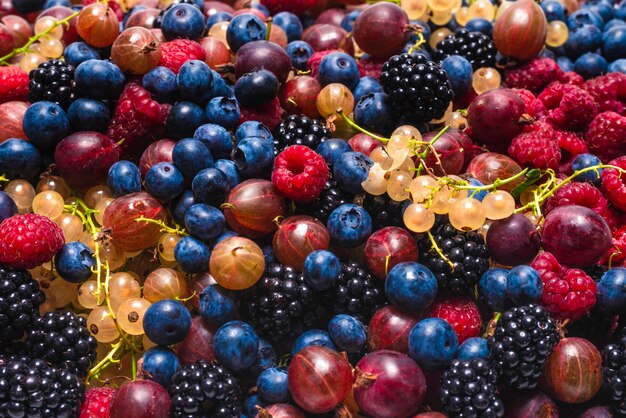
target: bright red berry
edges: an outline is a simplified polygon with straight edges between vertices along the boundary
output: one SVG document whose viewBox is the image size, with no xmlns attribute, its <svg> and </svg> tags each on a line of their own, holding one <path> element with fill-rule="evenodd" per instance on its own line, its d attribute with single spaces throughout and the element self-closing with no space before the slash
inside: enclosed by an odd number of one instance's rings
<svg viewBox="0 0 626 418">
<path fill-rule="evenodd" d="M 626 185 L 624 182 L 624 177 L 617 169 L 609 168 L 605 168 L 602 172 L 602 189 L 605 197 L 612 203 L 615 208 L 622 211 L 626 211 Z M 609 162 L 609 165 L 613 165 L 626 170 L 626 156 L 623 156 Z"/>
<path fill-rule="evenodd" d="M 508 86 L 513 88 L 526 89 L 534 93 L 540 93 L 545 86 L 554 81 L 559 81 L 563 77 L 564 73 L 554 60 L 547 58 L 536 58 L 517 68 L 511 70 L 506 73 L 505 81 Z"/>
<path fill-rule="evenodd" d="M 596 115 L 598 111 L 597 106 L 592 96 L 585 90 L 579 87 L 573 85 L 557 83 L 553 83 L 541 92 L 537 97 L 542 103 L 545 108 L 538 116 L 543 117 L 556 128 L 578 131 L 585 130 Z"/>
<path fill-rule="evenodd" d="M 515 137 L 512 141 L 508 151 L 510 156 L 520 163 L 542 169 L 556 169 L 561 158 L 561 151 L 554 137 L 554 131 L 547 123 L 538 122 L 526 128 L 525 131 Z"/>
<path fill-rule="evenodd" d="M 0 103 L 4 103 L 10 101 L 25 101 L 29 91 L 28 87 L 29 83 L 29 79 L 28 75 L 21 67 L 15 66 L 9 66 L 5 67 L 0 67 Z"/>
<path fill-rule="evenodd" d="M 626 260 L 626 226 L 622 226 L 622 227 L 613 232 L 612 239 L 612 245 L 608 252 L 605 256 L 601 261 L 602 264 L 606 264 L 611 263 L 612 266 L 616 266 L 623 265 L 624 260 Z"/>
<path fill-rule="evenodd" d="M 24 214 L 5 219 L 0 225 L 0 263 L 12 268 L 22 268 L 31 269 L 51 260 L 64 244 L 65 240 L 63 232 L 59 226 L 47 217 L 35 214 Z"/>
<path fill-rule="evenodd" d="M 573 71 L 569 71 L 564 73 L 560 80 L 560 83 L 573 85 L 580 86 L 585 82 L 584 78 L 579 74 Z"/>
<path fill-rule="evenodd" d="M 585 136 L 585 139 L 590 151 L 604 162 L 614 159 L 626 154 L 626 116 L 621 116 L 617 113 L 609 111 L 598 114 L 590 124 Z"/>
<path fill-rule="evenodd" d="M 594 98 L 598 104 L 599 112 L 612 111 L 620 114 L 626 116 L 626 74 L 619 72 L 611 73 L 591 79 L 584 83 L 584 87 Z"/>
<path fill-rule="evenodd" d="M 446 321 L 453 327 L 457 334 L 459 345 L 468 338 L 477 337 L 480 333 L 482 320 L 477 306 L 469 297 L 457 296 L 455 297 L 446 297 L 436 300 L 431 307 L 430 312 L 428 316 L 442 319 Z"/>
<path fill-rule="evenodd" d="M 595 306 L 597 286 L 593 279 L 580 269 L 570 268 L 561 265 L 551 253 L 543 252 L 530 265 L 539 272 L 544 286 L 541 298 L 541 303 L 555 318 L 575 320 L 586 314 Z"/>
<path fill-rule="evenodd" d="M 559 163 L 559 172 L 570 174 L 571 172 L 571 163 L 576 156 L 581 154 L 588 153 L 588 148 L 584 140 L 574 132 L 561 130 L 554 130 L 554 137 L 561 151 L 561 159 Z"/>
<path fill-rule="evenodd" d="M 301 145 L 293 145 L 284 149 L 276 158 L 274 164 L 274 170 L 272 174 L 272 182 L 284 196 L 296 202 L 303 203 L 309 202 L 315 200 L 320 194 L 329 176 L 329 169 L 324 159 L 308 147 Z"/>
<path fill-rule="evenodd" d="M 206 52 L 199 43 L 186 39 L 175 39 L 161 44 L 161 58 L 159 64 L 160 65 L 168 68 L 177 74 L 184 63 L 190 60 L 197 60 L 204 61 L 206 57 Z"/>
<path fill-rule="evenodd" d="M 114 389 L 107 387 L 100 387 L 98 388 L 92 388 L 87 392 L 85 401 L 82 406 L 79 418 L 110 418 L 110 405 L 116 391 Z"/>
</svg>

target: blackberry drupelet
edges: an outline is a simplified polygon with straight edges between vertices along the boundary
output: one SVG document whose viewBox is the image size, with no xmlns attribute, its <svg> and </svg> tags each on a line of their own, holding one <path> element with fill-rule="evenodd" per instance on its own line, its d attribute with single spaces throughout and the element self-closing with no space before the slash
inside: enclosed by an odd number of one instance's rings
<svg viewBox="0 0 626 418">
<path fill-rule="evenodd" d="M 440 289 L 452 292 L 472 292 L 484 272 L 488 270 L 490 254 L 482 236 L 476 232 L 465 232 L 459 231 L 450 224 L 446 217 L 440 217 L 431 231 L 435 241 L 443 253 L 454 265 L 454 269 L 444 260 L 437 253 L 428 236 L 419 241 L 420 253 L 420 262 L 425 265 L 435 274 Z"/>
<path fill-rule="evenodd" d="M 298 214 L 302 214 L 312 216 L 318 219 L 323 223 L 326 224 L 329 216 L 332 211 L 343 204 L 351 203 L 355 200 L 353 195 L 342 190 L 333 178 L 331 173 L 319 197 L 315 201 L 305 204 L 296 204 L 295 212 Z"/>
<path fill-rule="evenodd" d="M 41 358 L 54 366 L 65 368 L 81 377 L 85 377 L 96 357 L 97 342 L 86 327 L 86 319 L 76 315 L 72 312 L 49 312 L 37 319 L 32 330 L 28 332 L 25 343 L 27 353 L 34 358 Z"/>
<path fill-rule="evenodd" d="M 342 263 L 341 273 L 336 282 L 334 287 L 320 295 L 319 299 L 324 302 L 328 314 L 331 316 L 342 313 L 354 316 L 363 322 L 368 323 L 372 315 L 380 308 L 389 303 L 381 286 L 382 282 L 377 280 L 362 266 L 359 263 L 353 262 Z"/>
<path fill-rule="evenodd" d="M 74 80 L 75 67 L 60 60 L 50 60 L 39 65 L 37 69 L 32 70 L 29 75 L 29 89 L 28 100 L 33 103 L 40 101 L 48 101 L 56 103 L 66 109 L 77 97 L 77 92 Z"/>
<path fill-rule="evenodd" d="M 417 122 L 428 122 L 432 120 L 442 118 L 453 96 L 447 73 L 436 63 L 428 60 L 423 54 L 410 55 L 405 53 L 391 57 L 383 66 L 379 81 L 385 93 L 389 95 L 394 108 L 394 114 L 400 114 L 411 115 L 411 119 Z"/>
<path fill-rule="evenodd" d="M 484 417 L 495 418 L 504 416 L 504 406 L 497 394 L 497 373 L 489 364 L 487 360 L 481 359 L 462 360 L 455 359 L 448 370 L 443 373 L 441 380 L 440 398 L 445 412 L 451 417 L 464 418 Z"/>
<path fill-rule="evenodd" d="M 239 418 L 242 405 L 242 394 L 238 380 L 222 365 L 218 363 L 212 363 L 202 360 L 195 363 L 181 367 L 175 374 L 168 389 L 172 403 L 172 414 L 173 418 L 182 417 L 188 418 L 195 417 L 232 418 Z"/>
<path fill-rule="evenodd" d="M 314 150 L 324 141 L 330 138 L 331 134 L 328 128 L 324 125 L 322 121 L 316 119 L 312 119 L 303 115 L 291 115 L 278 124 L 274 130 L 273 135 L 276 154 L 280 153 L 283 149 L 291 145 L 304 145 Z"/>
<path fill-rule="evenodd" d="M 452 55 L 459 55 L 465 58 L 471 63 L 474 70 L 483 67 L 494 67 L 496 63 L 496 58 L 497 50 L 491 38 L 483 33 L 477 32 L 470 32 L 466 29 L 459 29 L 453 34 L 449 35 L 438 43 L 432 57 L 439 62 Z"/>
<path fill-rule="evenodd" d="M 240 315 L 255 328 L 260 335 L 274 343 L 289 338 L 293 338 L 313 326 L 315 319 L 316 304 L 314 292 L 305 282 L 302 274 L 297 272 L 294 268 L 275 263 L 267 265 L 263 276 L 254 286 L 241 292 L 238 302 L 238 307 Z"/>
<path fill-rule="evenodd" d="M 612 408 L 621 416 L 626 416 L 626 332 L 622 327 L 614 343 L 608 345 L 602 350 L 603 362 L 603 385 L 609 396 Z"/>
<path fill-rule="evenodd" d="M 608 271 L 608 267 L 600 264 L 594 264 L 594 265 L 582 269 L 587 275 L 591 277 L 594 281 L 599 282 L 604 274 Z"/>
<path fill-rule="evenodd" d="M 45 300 L 45 295 L 40 289 L 38 284 L 27 270 L 12 270 L 0 265 L 0 346 L 4 349 L 23 336 L 25 332 L 32 328 L 34 322 L 39 315 L 39 307 Z"/>
<path fill-rule="evenodd" d="M 8 358 L 0 362 L 0 417 L 36 417 L 75 418 L 79 416 L 85 392 L 85 386 L 79 377 L 67 370 L 54 368 L 41 359 L 15 358 Z"/>
<path fill-rule="evenodd" d="M 404 226 L 403 217 L 403 210 L 405 202 L 399 202 L 392 199 L 385 193 L 384 195 L 374 196 L 375 195 L 366 194 L 363 201 L 363 208 L 371 215 L 373 226 L 373 231 L 389 226 Z"/>
<path fill-rule="evenodd" d="M 517 389 L 532 389 L 536 387 L 546 361 L 554 348 L 560 340 L 555 321 L 542 306 L 532 304 L 513 308 L 505 312 L 498 321 L 493 337 L 489 339 L 490 355 L 490 360 L 493 366 L 497 371 L 501 380 L 500 383 Z"/>
</svg>

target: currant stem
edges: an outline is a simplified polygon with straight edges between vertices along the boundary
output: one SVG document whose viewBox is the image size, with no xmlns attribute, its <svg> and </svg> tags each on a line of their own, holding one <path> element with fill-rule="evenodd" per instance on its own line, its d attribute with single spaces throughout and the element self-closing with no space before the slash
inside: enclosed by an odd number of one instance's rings
<svg viewBox="0 0 626 418">
<path fill-rule="evenodd" d="M 457 181 L 452 183 L 451 184 L 453 188 L 459 190 L 470 190 L 476 192 L 488 190 L 496 189 L 501 186 L 512 182 L 526 175 L 529 170 L 530 169 L 526 168 L 519 173 L 511 177 L 507 178 L 503 180 L 497 179 L 493 184 L 481 186 L 461 185 L 456 185 Z"/>
<path fill-rule="evenodd" d="M 434 238 L 434 237 L 430 231 L 427 231 L 427 234 L 431 242 L 433 248 L 437 253 L 441 259 L 445 261 L 450 267 L 453 272 L 455 270 L 454 265 L 451 261 L 451 260 L 447 258 L 441 249 L 436 242 Z"/>
<path fill-rule="evenodd" d="M 273 19 L 271 16 L 267 18 L 266 25 L 266 33 L 265 40 L 268 41 L 270 40 L 271 35 L 271 31 L 273 24 Z"/>
<path fill-rule="evenodd" d="M 135 222 L 141 222 L 152 223 L 161 226 L 160 232 L 164 232 L 180 236 L 187 236 L 186 230 L 175 223 L 174 222 L 175 228 L 170 227 L 164 222 L 160 220 L 156 220 L 148 218 L 142 216 L 136 219 L 135 218 Z"/>
<path fill-rule="evenodd" d="M 370 132 L 359 126 L 346 115 L 341 108 L 336 109 L 336 113 L 340 115 L 347 124 L 361 132 L 385 144 L 389 142 L 389 139 L 380 136 Z"/>
<path fill-rule="evenodd" d="M 4 176 L 6 175 L 0 175 L 0 183 L 7 182 L 11 181 L 6 177 Z"/>
</svg>

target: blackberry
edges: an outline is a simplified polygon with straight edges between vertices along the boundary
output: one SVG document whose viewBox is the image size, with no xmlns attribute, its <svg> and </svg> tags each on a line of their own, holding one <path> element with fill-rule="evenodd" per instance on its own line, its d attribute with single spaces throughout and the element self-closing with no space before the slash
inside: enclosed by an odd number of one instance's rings
<svg viewBox="0 0 626 418">
<path fill-rule="evenodd" d="M 608 345 L 602 350 L 603 362 L 603 384 L 609 396 L 613 409 L 621 416 L 626 416 L 626 334 L 623 328 L 614 343 Z"/>
<path fill-rule="evenodd" d="M 273 133 L 275 149 L 276 154 L 280 153 L 283 149 L 291 145 L 304 145 L 314 150 L 324 141 L 330 138 L 331 134 L 328 128 L 319 120 L 310 118 L 303 115 L 290 115 L 276 126 Z"/>
<path fill-rule="evenodd" d="M 380 308 L 387 304 L 387 300 L 383 290 L 378 284 L 383 282 L 378 281 L 363 267 L 359 263 L 353 262 L 342 263 L 341 272 L 333 288 L 325 292 L 319 297 L 325 304 L 329 314 L 332 316 L 342 313 L 354 316 L 363 322 L 368 323 L 372 315 Z"/>
<path fill-rule="evenodd" d="M 65 368 L 81 377 L 85 377 L 96 357 L 97 342 L 86 327 L 86 319 L 76 315 L 72 312 L 49 312 L 37 319 L 32 330 L 28 332 L 25 343 L 27 351 L 32 358 L 41 358 L 55 366 Z"/>
<path fill-rule="evenodd" d="M 436 62 L 429 61 L 427 57 L 421 54 L 412 55 L 405 53 L 390 58 L 383 66 L 379 81 L 385 93 L 388 94 L 394 108 L 394 113 L 408 115 L 416 122 L 428 122 L 432 120 L 442 118 L 453 96 L 447 74 Z"/>
<path fill-rule="evenodd" d="M 491 362 L 499 374 L 502 384 L 518 389 L 532 389 L 536 387 L 545 362 L 560 339 L 555 322 L 546 310 L 541 306 L 531 304 L 510 309 L 504 313 L 498 321 L 493 337 L 489 341 Z"/>
<path fill-rule="evenodd" d="M 608 267 L 600 264 L 596 264 L 589 267 L 583 268 L 582 270 L 595 281 L 599 282 L 604 274 L 608 271 Z"/>
<path fill-rule="evenodd" d="M 79 416 L 85 392 L 85 387 L 79 377 L 67 370 L 54 368 L 41 359 L 15 358 L 4 359 L 0 368 L 0 417 L 34 417 L 75 418 Z"/>
<path fill-rule="evenodd" d="M 399 202 L 392 199 L 385 193 L 384 195 L 374 196 L 366 193 L 362 206 L 369 213 L 372 219 L 373 229 L 374 231 L 388 226 L 398 226 L 403 227 L 404 225 L 402 214 L 403 214 L 404 202 Z"/>
<path fill-rule="evenodd" d="M 56 103 L 66 109 L 77 97 L 77 92 L 74 77 L 75 67 L 60 60 L 50 60 L 39 65 L 37 69 L 32 70 L 29 74 L 29 89 L 28 100 L 33 103 L 40 101 L 47 101 Z"/>
<path fill-rule="evenodd" d="M 263 276 L 254 286 L 241 292 L 238 301 L 239 312 L 246 321 L 253 325 L 259 334 L 272 342 L 276 342 L 295 337 L 305 330 L 311 328 L 315 321 L 315 315 L 316 305 L 314 292 L 305 282 L 302 274 L 297 272 L 294 268 L 275 263 L 271 263 L 267 266 Z"/>
<path fill-rule="evenodd" d="M 470 32 L 466 29 L 459 29 L 453 34 L 449 35 L 438 43 L 433 53 L 433 58 L 439 62 L 452 55 L 459 55 L 467 59 L 471 64 L 474 70 L 483 67 L 495 67 L 497 50 L 491 38 L 480 32 Z"/>
<path fill-rule="evenodd" d="M 354 199 L 354 196 L 342 190 L 330 174 L 329 178 L 326 182 L 324 187 L 319 197 L 313 202 L 305 204 L 296 204 L 296 213 L 315 217 L 323 223 L 326 224 L 329 216 L 332 211 L 343 204 L 352 203 Z"/>
<path fill-rule="evenodd" d="M 12 270 L 0 265 L 0 345 L 3 349 L 12 344 L 12 342 L 21 338 L 25 332 L 32 328 L 33 323 L 39 315 L 39 307 L 45 300 L 45 295 L 40 289 L 38 284 L 27 270 Z"/>
<path fill-rule="evenodd" d="M 452 263 L 454 268 L 446 261 L 439 256 L 428 236 L 419 241 L 420 253 L 420 262 L 427 266 L 435 274 L 440 289 L 452 292 L 472 292 L 484 272 L 488 270 L 490 254 L 482 236 L 476 232 L 465 232 L 459 231 L 448 222 L 446 217 L 441 217 L 431 230 L 434 240 L 443 253 Z"/>
<path fill-rule="evenodd" d="M 489 364 L 487 360 L 481 359 L 460 360 L 455 359 L 448 370 L 443 373 L 441 380 L 440 396 L 443 407 L 448 416 L 460 418 L 478 417 L 493 418 L 504 416 L 504 404 L 497 394 L 497 373 Z"/>
<path fill-rule="evenodd" d="M 196 417 L 231 418 L 239 418 L 242 406 L 242 395 L 240 386 L 238 381 L 225 367 L 218 363 L 212 363 L 202 360 L 195 363 L 181 367 L 174 375 L 168 389 L 172 403 L 172 416 L 189 418 Z"/>
</svg>

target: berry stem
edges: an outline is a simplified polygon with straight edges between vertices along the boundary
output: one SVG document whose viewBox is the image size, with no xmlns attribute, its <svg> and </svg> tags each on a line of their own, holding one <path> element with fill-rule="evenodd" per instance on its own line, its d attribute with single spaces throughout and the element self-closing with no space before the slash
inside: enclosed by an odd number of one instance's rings
<svg viewBox="0 0 626 418">
<path fill-rule="evenodd" d="M 368 131 L 361 127 L 349 118 L 344 112 L 342 108 L 338 108 L 336 111 L 337 114 L 341 116 L 346 123 L 350 126 L 367 135 L 385 144 L 389 142 L 389 139 L 377 135 Z"/>
<path fill-rule="evenodd" d="M 430 231 L 427 231 L 427 234 L 431 242 L 432 248 L 436 251 L 440 258 L 446 262 L 450 267 L 453 272 L 455 269 L 454 265 L 449 258 L 447 258 L 441 249 L 438 245 L 434 237 Z"/>
<path fill-rule="evenodd" d="M 272 27 L 273 25 L 273 19 L 271 16 L 267 18 L 266 25 L 266 33 L 265 40 L 268 41 L 270 40 Z"/>
<path fill-rule="evenodd" d="M 0 183 L 9 182 L 10 180 L 6 177 L 4 176 L 6 175 L 0 175 Z"/>
<path fill-rule="evenodd" d="M 161 226 L 160 232 L 164 232 L 180 236 L 188 236 L 188 233 L 178 224 L 174 223 L 175 228 L 170 227 L 164 222 L 160 220 L 156 220 L 148 218 L 142 216 L 136 219 L 135 218 L 135 222 L 141 222 L 152 223 Z"/>
<path fill-rule="evenodd" d="M 530 171 L 527 167 L 519 173 L 511 177 L 501 180 L 498 178 L 493 184 L 481 186 L 472 186 L 468 184 L 464 185 L 458 185 L 462 183 L 455 181 L 451 179 L 453 181 L 449 184 L 455 189 L 460 190 L 465 190 L 477 192 L 481 191 L 490 190 L 497 190 L 497 188 L 503 185 L 513 182 L 524 176 Z"/>
</svg>

